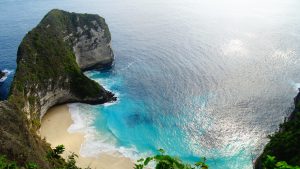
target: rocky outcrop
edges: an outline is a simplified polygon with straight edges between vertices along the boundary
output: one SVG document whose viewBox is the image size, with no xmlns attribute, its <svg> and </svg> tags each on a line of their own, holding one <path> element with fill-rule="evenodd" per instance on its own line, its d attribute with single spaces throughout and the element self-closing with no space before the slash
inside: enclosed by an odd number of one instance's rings
<svg viewBox="0 0 300 169">
<path fill-rule="evenodd" d="M 109 35 L 105 33 L 109 31 L 105 28 L 106 26 L 107 28 L 106 24 L 103 29 L 100 25 L 101 21 L 94 20 L 90 23 L 94 24 L 89 29 L 86 25 L 82 27 L 79 26 L 77 27 L 76 36 L 79 36 L 75 38 L 73 33 L 72 33 L 65 37 L 65 39 L 72 38 L 73 38 L 72 42 L 73 50 L 75 54 L 77 63 L 78 63 L 81 69 L 85 70 L 97 68 L 101 68 L 109 66 L 112 64 L 114 57 L 111 47 L 110 42 L 111 40 Z M 79 16 L 78 19 L 79 21 Z"/>
<path fill-rule="evenodd" d="M 8 101 L 0 102 L 0 113 L 1 117 L 0 134 L 0 155 L 4 153 L 9 159 L 14 160 L 23 165 L 29 161 L 38 163 L 43 168 L 53 168 L 45 159 L 46 153 L 50 147 L 43 141 L 39 137 L 36 133 L 40 126 L 40 119 L 50 107 L 59 104 L 73 102 L 80 102 L 92 104 L 97 104 L 112 101 L 116 99 L 112 93 L 106 90 L 97 83 L 84 75 L 82 71 L 93 68 L 100 68 L 111 65 L 113 60 L 113 53 L 110 47 L 110 33 L 104 19 L 97 15 L 70 13 L 65 11 L 54 9 L 48 13 L 36 27 L 26 34 L 18 49 L 17 56 L 17 67 L 14 79 L 10 91 Z"/>
<path fill-rule="evenodd" d="M 85 70 L 94 67 L 110 65 L 113 60 L 113 55 L 110 46 L 110 33 L 104 19 L 96 15 L 71 13 L 56 9 L 49 12 L 43 19 L 40 24 L 26 35 L 18 49 L 17 61 L 18 65 L 11 91 L 10 101 L 18 104 L 16 105 L 25 112 L 28 120 L 33 120 L 40 119 L 51 106 L 67 102 L 82 102 L 94 104 L 114 100 L 113 94 L 107 91 L 95 82 L 87 78 L 81 71 L 81 68 Z"/>
<path fill-rule="evenodd" d="M 277 162 L 278 161 L 284 161 L 291 165 L 295 165 L 300 166 L 300 143 L 299 145 L 300 139 L 300 90 L 299 88 L 299 92 L 297 95 L 294 99 L 294 105 L 295 105 L 294 109 L 288 119 L 284 123 L 280 125 L 279 131 L 277 131 L 274 135 L 270 136 L 270 140 L 269 142 L 265 147 L 263 153 L 259 156 L 255 162 L 255 169 L 261 169 L 263 168 L 263 164 L 267 161 L 267 155 L 273 156 L 276 157 Z"/>
<path fill-rule="evenodd" d="M 1 71 L 0 72 L 0 79 L 5 76 L 5 73 Z"/>
<path fill-rule="evenodd" d="M 71 22 L 65 22 L 65 28 L 62 33 L 63 35 L 63 40 L 69 43 L 72 47 L 75 54 L 77 63 L 82 70 L 85 70 L 97 68 L 102 68 L 111 65 L 113 61 L 114 57 L 113 52 L 111 48 L 111 36 L 107 25 L 104 19 L 98 16 L 99 15 L 69 13 L 64 11 L 58 10 L 52 10 L 44 19 L 46 23 L 46 28 L 52 29 L 55 24 L 57 23 L 53 22 L 53 17 L 57 17 L 57 15 L 62 15 L 67 18 L 63 18 Z"/>
</svg>

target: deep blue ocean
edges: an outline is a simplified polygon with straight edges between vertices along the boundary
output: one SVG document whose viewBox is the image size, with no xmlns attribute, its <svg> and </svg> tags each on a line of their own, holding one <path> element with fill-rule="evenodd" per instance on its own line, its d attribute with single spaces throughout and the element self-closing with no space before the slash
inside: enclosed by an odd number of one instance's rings
<svg viewBox="0 0 300 169">
<path fill-rule="evenodd" d="M 93 156 L 102 152 L 117 151 L 134 159 L 149 154 L 157 153 L 156 149 L 163 148 L 167 153 L 180 157 L 188 162 L 193 162 L 205 155 L 211 169 L 251 169 L 253 160 L 262 150 L 267 141 L 267 136 L 277 130 L 279 125 L 289 114 L 293 105 L 293 98 L 297 93 L 297 89 L 300 85 L 300 1 L 296 0 L 155 0 L 47 0 L 41 1 L 31 0 L 0 0 L 0 68 L 13 71 L 0 87 L 1 99 L 6 99 L 16 66 L 15 60 L 18 46 L 25 34 L 35 26 L 50 9 L 57 8 L 75 12 L 96 13 L 105 18 L 112 35 L 112 44 L 115 55 L 114 66 L 108 70 L 86 72 L 86 75 L 95 80 L 117 95 L 118 102 L 95 106 L 80 104 L 69 105 L 74 122 L 69 131 L 86 132 L 86 140 L 80 152 L 85 156 Z"/>
</svg>

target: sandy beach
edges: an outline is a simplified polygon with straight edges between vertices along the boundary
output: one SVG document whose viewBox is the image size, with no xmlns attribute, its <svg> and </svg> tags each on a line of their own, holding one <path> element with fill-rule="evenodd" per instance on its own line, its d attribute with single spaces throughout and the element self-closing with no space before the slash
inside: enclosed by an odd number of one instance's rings
<svg viewBox="0 0 300 169">
<path fill-rule="evenodd" d="M 91 158 L 87 158 L 83 157 L 79 154 L 81 145 L 84 141 L 84 133 L 69 133 L 67 130 L 73 122 L 67 105 L 59 105 L 61 106 L 56 106 L 48 110 L 48 111 L 42 120 L 41 130 L 40 133 L 42 138 L 46 138 L 47 142 L 48 142 L 54 147 L 61 144 L 65 145 L 65 151 L 62 157 L 66 158 L 72 151 L 80 156 L 77 160 L 77 166 L 84 168 L 88 166 L 93 169 L 97 168 L 98 169 L 133 169 L 134 164 L 129 158 L 114 156 L 110 154 L 102 154 L 97 157 Z"/>
</svg>

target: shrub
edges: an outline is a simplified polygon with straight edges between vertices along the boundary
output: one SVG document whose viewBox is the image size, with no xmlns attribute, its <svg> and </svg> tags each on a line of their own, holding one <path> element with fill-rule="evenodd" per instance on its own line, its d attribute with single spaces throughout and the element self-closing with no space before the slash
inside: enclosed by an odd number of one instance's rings
<svg viewBox="0 0 300 169">
<path fill-rule="evenodd" d="M 12 161 L 14 162 L 8 160 L 6 157 L 7 156 L 0 155 L 0 169 L 20 169 L 24 167 L 19 167 L 15 161 Z M 28 162 L 25 166 L 25 169 L 38 169 L 38 165 L 34 163 L 29 162 L 29 164 Z"/>
<path fill-rule="evenodd" d="M 64 152 L 65 148 L 64 145 L 59 145 L 57 146 L 53 149 L 47 152 L 47 159 L 54 159 L 52 158 L 56 159 L 60 159 L 61 157 L 60 155 Z"/>
<path fill-rule="evenodd" d="M 189 164 L 183 163 L 179 158 L 170 156 L 169 155 L 165 155 L 165 151 L 163 149 L 159 149 L 160 154 L 154 156 L 148 157 L 145 159 L 139 159 L 135 165 L 134 169 L 142 169 L 148 165 L 150 163 L 148 162 L 154 161 L 156 164 L 155 169 L 208 169 L 208 165 L 204 162 L 206 162 L 206 158 L 204 157 L 198 162 L 193 165 Z"/>
<path fill-rule="evenodd" d="M 298 166 L 292 166 L 288 164 L 286 163 L 288 162 L 282 161 L 277 161 L 275 156 L 273 156 L 267 155 L 266 159 L 263 162 L 263 168 L 266 169 L 300 169 L 300 167 Z"/>
</svg>

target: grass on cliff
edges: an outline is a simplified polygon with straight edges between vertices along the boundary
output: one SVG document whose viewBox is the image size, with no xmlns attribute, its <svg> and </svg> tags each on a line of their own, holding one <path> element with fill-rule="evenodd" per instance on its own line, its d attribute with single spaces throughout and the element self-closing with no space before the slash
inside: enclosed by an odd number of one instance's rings
<svg viewBox="0 0 300 169">
<path fill-rule="evenodd" d="M 267 155 L 263 162 L 263 169 L 300 169 L 300 167 L 298 166 L 294 166 L 290 165 L 285 161 L 278 161 L 275 156 L 273 156 Z"/>
<path fill-rule="evenodd" d="M 288 164 L 296 166 L 300 166 L 300 93 L 299 93 L 295 100 L 296 100 L 294 113 L 293 111 L 292 115 L 293 115 L 292 119 L 280 125 L 280 130 L 273 135 L 269 137 L 270 139 L 269 143 L 267 144 L 261 157 L 262 161 L 262 163 L 264 163 L 269 160 L 268 157 L 270 156 L 274 156 L 279 161 L 286 161 Z"/>
<path fill-rule="evenodd" d="M 0 155 L 0 169 L 22 169 L 20 168 L 22 167 L 19 167 L 16 162 L 9 161 L 6 157 L 7 156 Z M 28 169 L 36 169 L 38 168 L 37 164 L 33 163 L 28 163 L 23 167 L 22 168 L 23 168 Z"/>
<path fill-rule="evenodd" d="M 58 145 L 53 149 L 49 150 L 46 157 L 45 158 L 49 161 L 47 162 L 51 163 L 54 168 L 52 169 L 82 169 L 78 167 L 76 165 L 76 158 L 78 158 L 78 156 L 74 153 L 70 153 L 72 154 L 68 156 L 67 160 L 63 159 L 61 156 L 65 149 L 63 145 Z M 6 156 L 0 155 L 0 169 L 39 169 L 41 168 L 38 164 L 30 162 L 27 163 L 23 166 L 18 165 L 15 161 L 11 161 L 6 158 Z M 88 167 L 84 169 L 91 169 Z"/>
<path fill-rule="evenodd" d="M 87 98 L 96 98 L 99 96 L 103 95 L 104 89 L 99 86 L 96 82 L 86 77 L 82 72 L 76 62 L 75 56 L 72 47 L 72 42 L 63 38 L 73 31 L 78 27 L 75 25 L 87 24 L 91 25 L 91 20 L 101 20 L 102 26 L 107 29 L 107 33 L 110 39 L 110 34 L 108 28 L 103 19 L 96 15 L 80 14 L 70 13 L 59 10 L 52 10 L 45 16 L 38 26 L 28 33 L 22 41 L 18 49 L 17 58 L 17 62 L 18 64 L 14 80 L 11 88 L 9 100 L 17 105 L 21 110 L 25 104 L 24 100 L 28 100 L 31 105 L 34 105 L 39 102 L 38 95 L 38 91 L 42 91 L 50 88 L 54 86 L 59 86 L 65 89 L 71 89 L 72 94 L 82 99 Z M 77 17 L 80 17 L 79 22 L 77 22 Z M 32 106 L 32 112 L 36 108 Z"/>
<path fill-rule="evenodd" d="M 20 165 L 24 166 L 29 160 L 35 162 L 42 168 L 51 168 L 45 156 L 46 152 L 50 147 L 45 141 L 40 139 L 36 132 L 40 125 L 41 98 L 48 97 L 48 93 L 58 88 L 59 90 L 68 91 L 72 98 L 76 100 L 92 99 L 96 100 L 100 97 L 108 93 L 98 84 L 84 75 L 77 64 L 75 56 L 72 47 L 72 39 L 69 40 L 63 39 L 68 35 L 79 25 L 86 24 L 93 24 L 91 20 L 99 20 L 100 26 L 106 30 L 106 36 L 110 41 L 110 34 L 108 28 L 103 19 L 96 15 L 70 13 L 59 10 L 52 10 L 44 17 L 37 27 L 36 27 L 25 35 L 18 49 L 17 56 L 17 68 L 13 82 L 10 91 L 8 101 L 0 102 L 0 140 L 1 144 L 0 148 L 0 152 L 6 155 L 7 159 L 14 160 Z"/>
<path fill-rule="evenodd" d="M 154 162 L 155 164 L 155 169 L 208 169 L 208 165 L 204 162 L 206 162 L 206 158 L 205 157 L 203 158 L 198 162 L 193 165 L 185 163 L 182 162 L 181 159 L 165 154 L 165 152 L 163 149 L 159 149 L 159 154 L 154 156 L 148 157 L 144 159 L 143 158 L 137 161 L 137 165 L 136 163 L 134 169 L 143 169 L 149 165 L 149 163 Z"/>
</svg>

